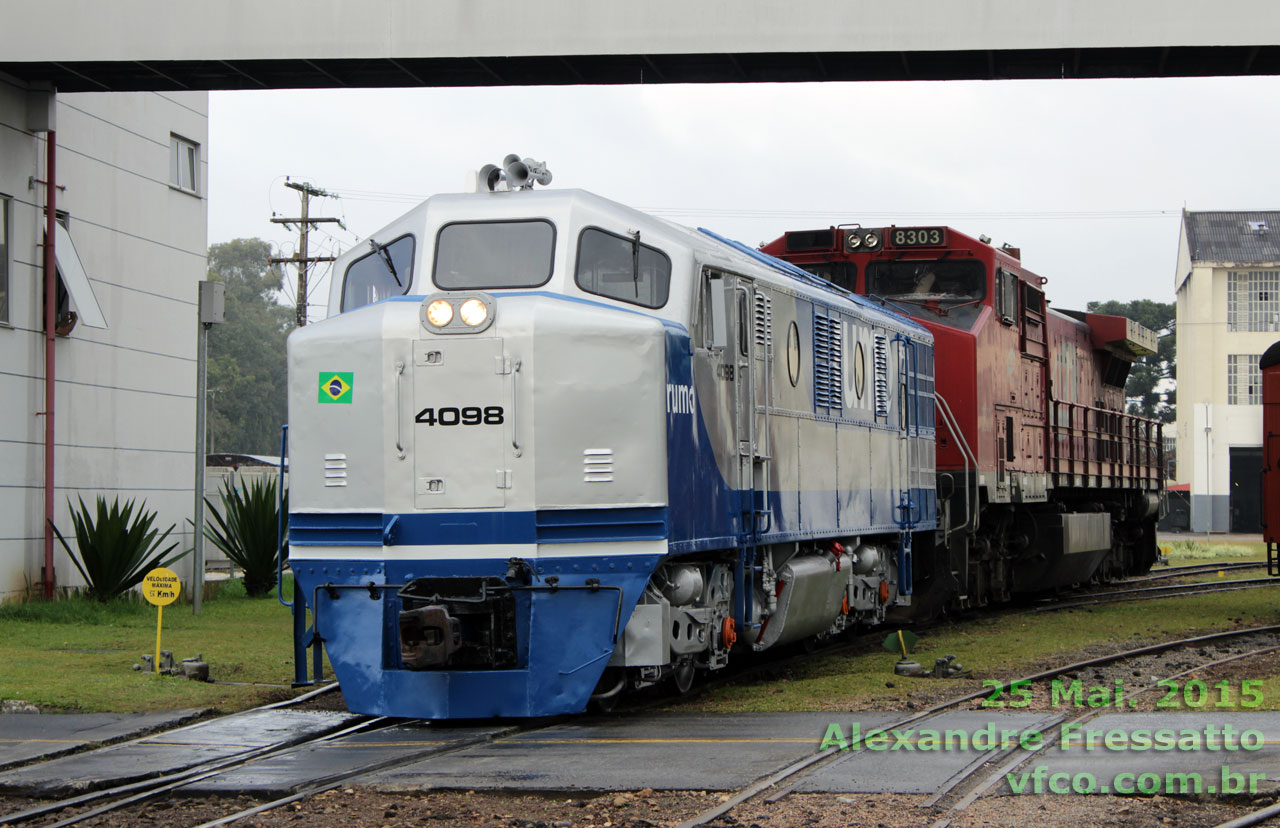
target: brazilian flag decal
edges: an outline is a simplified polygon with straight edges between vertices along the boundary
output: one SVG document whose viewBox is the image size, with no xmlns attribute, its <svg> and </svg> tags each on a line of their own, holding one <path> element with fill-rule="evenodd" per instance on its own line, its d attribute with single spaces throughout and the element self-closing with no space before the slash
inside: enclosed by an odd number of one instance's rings
<svg viewBox="0 0 1280 828">
<path fill-rule="evenodd" d="M 353 372 L 320 372 L 318 383 L 319 388 L 318 402 L 322 404 L 351 404 L 353 394 Z"/>
</svg>

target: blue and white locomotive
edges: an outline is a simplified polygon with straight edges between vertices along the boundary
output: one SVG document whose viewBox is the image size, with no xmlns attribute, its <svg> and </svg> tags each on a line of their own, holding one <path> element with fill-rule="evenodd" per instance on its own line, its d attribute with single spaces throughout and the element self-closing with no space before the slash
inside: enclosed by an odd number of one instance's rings
<svg viewBox="0 0 1280 828">
<path fill-rule="evenodd" d="M 527 717 L 575 712 L 631 688 L 666 680 L 685 690 L 698 671 L 723 668 L 735 651 L 761 650 L 882 620 L 888 607 L 910 604 L 913 539 L 931 537 L 936 525 L 932 339 L 922 327 L 788 265 L 705 231 L 688 229 L 579 190 L 535 190 L 517 185 L 509 190 L 433 196 L 336 261 L 328 319 L 292 333 L 289 340 L 290 562 L 352 711 L 425 718 Z"/>
</svg>

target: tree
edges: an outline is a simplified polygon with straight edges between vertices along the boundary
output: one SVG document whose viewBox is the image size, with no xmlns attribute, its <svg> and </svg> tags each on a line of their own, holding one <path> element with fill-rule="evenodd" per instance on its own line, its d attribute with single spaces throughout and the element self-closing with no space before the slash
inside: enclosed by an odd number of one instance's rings
<svg viewBox="0 0 1280 828">
<path fill-rule="evenodd" d="M 1125 316 L 1157 333 L 1158 349 L 1156 354 L 1143 357 L 1133 366 L 1125 387 L 1129 412 L 1168 423 L 1175 421 L 1176 388 L 1173 368 L 1176 357 L 1175 304 L 1142 299 L 1128 302 L 1112 301 L 1087 303 L 1088 312 Z"/>
<path fill-rule="evenodd" d="M 225 323 L 212 326 L 209 335 L 208 381 L 210 396 L 208 411 L 212 449 L 231 452 L 278 455 L 280 427 L 287 418 L 286 356 L 285 340 L 292 327 L 292 309 L 277 302 L 283 276 L 279 269 L 268 264 L 269 243 L 256 237 L 215 244 L 209 248 L 209 278 L 225 284 Z"/>
</svg>

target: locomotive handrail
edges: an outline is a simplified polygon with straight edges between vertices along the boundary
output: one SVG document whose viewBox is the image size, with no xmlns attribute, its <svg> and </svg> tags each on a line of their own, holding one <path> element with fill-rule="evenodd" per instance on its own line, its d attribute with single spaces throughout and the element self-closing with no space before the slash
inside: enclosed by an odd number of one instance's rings
<svg viewBox="0 0 1280 828">
<path fill-rule="evenodd" d="M 521 457 L 522 449 L 518 442 L 518 399 L 519 395 L 518 378 L 522 363 L 520 359 L 515 359 L 512 364 L 512 392 L 511 421 L 512 433 L 511 444 L 516 457 Z"/>
<path fill-rule="evenodd" d="M 911 436 L 919 437 L 919 387 L 918 360 L 915 343 L 907 337 L 897 334 L 892 341 L 901 345 L 902 362 L 905 373 L 901 384 L 910 401 L 902 400 L 903 439 L 907 440 L 907 489 L 905 493 L 905 503 L 900 507 L 903 511 L 902 520 L 896 521 L 901 529 L 913 529 L 923 516 L 923 504 L 914 502 L 913 491 L 914 475 L 919 473 Z"/>
<path fill-rule="evenodd" d="M 284 543 L 284 510 L 283 506 L 284 490 L 284 473 L 287 445 L 287 437 L 288 425 L 284 423 L 281 427 L 281 444 L 278 480 L 278 490 L 277 551 L 277 596 L 280 603 L 287 608 L 293 608 L 293 602 L 286 602 L 283 597 L 282 590 L 284 559 L 283 549 Z"/>
<path fill-rule="evenodd" d="M 764 446 L 763 459 L 768 460 L 772 458 L 771 430 L 772 386 L 772 351 L 770 338 L 767 333 L 764 339 L 763 354 L 765 386 L 764 417 Z M 764 296 L 763 292 L 756 291 L 757 295 Z M 766 315 L 768 310 L 766 305 Z"/>
<path fill-rule="evenodd" d="M 944 529 L 944 544 L 950 534 L 966 527 L 972 518 L 973 531 L 977 531 L 979 515 L 977 504 L 970 491 L 970 469 L 977 470 L 977 461 L 954 417 L 946 400 L 935 388 L 934 394 L 937 408 L 956 441 L 965 462 L 965 473 L 964 477 L 966 501 L 966 520 L 957 526 Z"/>
<path fill-rule="evenodd" d="M 1098 486 L 1124 484 L 1132 485 L 1151 484 L 1160 485 L 1162 450 L 1159 424 L 1147 419 L 1117 411 L 1098 408 L 1055 399 L 1052 424 L 1052 469 L 1055 474 L 1079 475 L 1090 479 Z"/>
<path fill-rule="evenodd" d="M 398 453 L 398 459 L 405 460 L 407 453 L 403 445 L 403 431 L 401 393 L 401 384 L 405 366 L 404 361 L 397 360 L 394 364 L 395 376 L 394 382 L 395 394 L 396 428 L 396 441 L 395 446 Z"/>
</svg>

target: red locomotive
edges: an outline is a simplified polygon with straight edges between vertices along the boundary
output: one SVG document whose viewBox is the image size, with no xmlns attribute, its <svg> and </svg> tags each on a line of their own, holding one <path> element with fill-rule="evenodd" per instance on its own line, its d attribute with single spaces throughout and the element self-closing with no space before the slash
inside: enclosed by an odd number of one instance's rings
<svg viewBox="0 0 1280 828">
<path fill-rule="evenodd" d="M 1013 595 L 1146 570 L 1157 559 L 1156 523 L 1163 490 L 1163 450 L 1160 423 L 1125 414 L 1124 384 L 1135 359 L 1156 350 L 1156 334 L 1124 317 L 1049 309 L 1043 290 L 1046 280 L 1022 267 L 1018 248 L 996 247 L 947 227 L 892 227 L 880 229 L 845 226 L 789 233 L 762 248 L 849 291 L 872 297 L 913 317 L 935 336 L 938 494 L 942 515 L 932 554 L 916 548 L 916 594 L 929 587 L 940 603 L 957 595 L 960 606 L 1007 600 Z"/>
<path fill-rule="evenodd" d="M 1280 341 L 1269 346 L 1259 361 L 1262 380 L 1263 424 L 1262 525 L 1263 538 L 1267 545 L 1268 575 L 1280 575 Z"/>
</svg>

